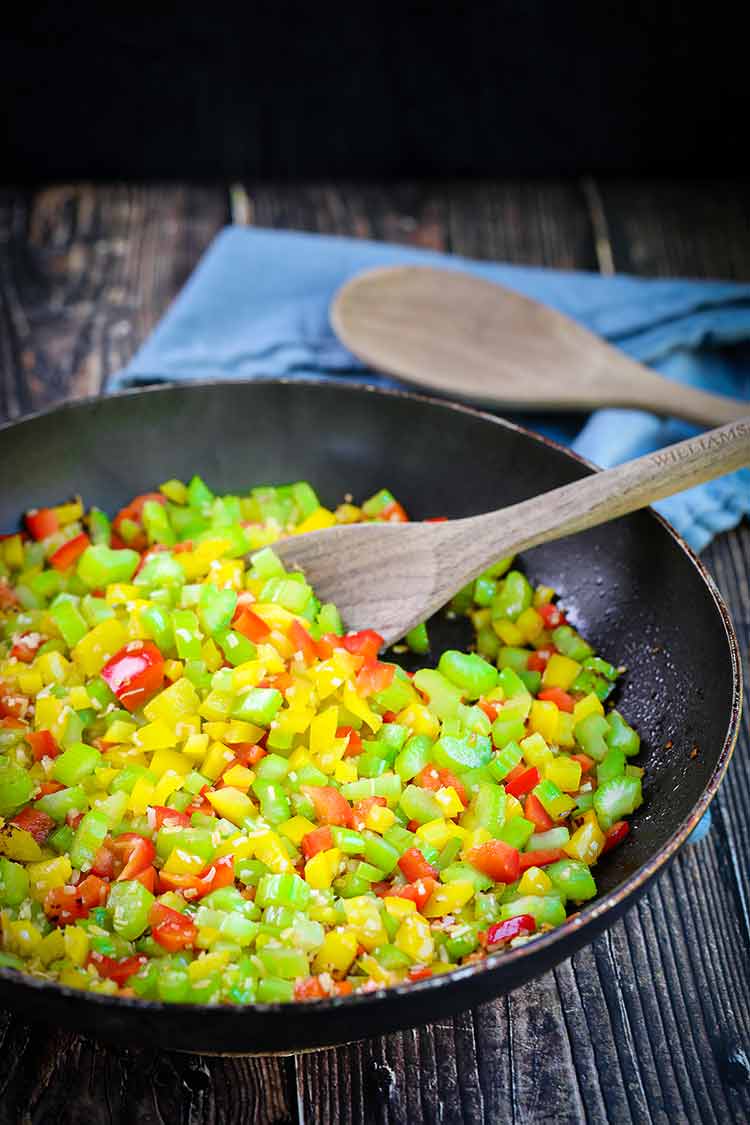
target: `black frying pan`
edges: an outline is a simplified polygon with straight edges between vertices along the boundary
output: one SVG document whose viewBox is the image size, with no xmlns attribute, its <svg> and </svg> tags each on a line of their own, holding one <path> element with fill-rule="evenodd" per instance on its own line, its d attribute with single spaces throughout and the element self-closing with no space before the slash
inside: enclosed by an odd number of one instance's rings
<svg viewBox="0 0 750 1125">
<path fill-rule="evenodd" d="M 646 770 L 645 799 L 628 840 L 596 867 L 601 895 L 568 923 L 523 947 L 440 977 L 378 993 L 306 1004 L 235 1007 L 174 1006 L 83 994 L 0 968 L 0 1004 L 29 1016 L 123 1043 L 205 1052 L 266 1053 L 331 1045 L 437 1019 L 506 992 L 569 956 L 624 913 L 674 855 L 708 806 L 727 767 L 737 732 L 742 690 L 738 648 L 724 604 L 700 563 L 665 523 L 649 511 L 531 551 L 523 563 L 532 579 L 555 586 L 574 624 L 608 657 L 628 665 L 617 704 L 644 737 Z M 424 398 L 330 383 L 268 381 L 154 389 L 69 405 L 0 429 L 0 530 L 14 530 L 21 511 L 82 493 L 86 501 L 111 511 L 168 477 L 187 478 L 198 470 L 215 489 L 237 491 L 260 483 L 309 478 L 327 504 L 336 504 L 348 490 L 361 499 L 383 486 L 391 488 L 413 517 L 467 516 L 513 503 L 584 476 L 591 468 L 556 445 L 488 415 Z M 451 642 L 445 631 L 435 646 Z"/>
</svg>

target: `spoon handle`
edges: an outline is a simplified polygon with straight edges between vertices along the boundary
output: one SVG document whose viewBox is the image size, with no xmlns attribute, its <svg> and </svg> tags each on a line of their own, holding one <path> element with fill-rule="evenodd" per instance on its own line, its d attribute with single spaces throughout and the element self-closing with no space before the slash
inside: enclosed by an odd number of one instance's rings
<svg viewBox="0 0 750 1125">
<path fill-rule="evenodd" d="M 471 561 L 472 577 L 480 573 L 496 559 L 513 551 L 521 551 L 604 523 L 644 507 L 660 499 L 750 464 L 750 417 L 737 421 L 607 470 L 592 475 L 502 510 L 454 522 L 453 527 L 464 540 L 464 558 Z M 451 542 L 451 554 L 459 544 Z"/>
</svg>

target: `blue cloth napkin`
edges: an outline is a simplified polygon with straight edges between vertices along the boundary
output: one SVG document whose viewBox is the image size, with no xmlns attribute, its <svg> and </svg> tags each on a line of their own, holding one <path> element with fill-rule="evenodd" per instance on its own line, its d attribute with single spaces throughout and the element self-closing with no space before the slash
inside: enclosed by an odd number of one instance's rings
<svg viewBox="0 0 750 1125">
<path fill-rule="evenodd" d="M 393 386 L 397 382 L 371 372 L 338 342 L 329 324 L 328 308 L 335 291 L 354 274 L 373 266 L 414 263 L 464 270 L 506 285 L 563 311 L 639 360 L 679 382 L 750 399 L 750 285 L 682 280 L 647 280 L 485 263 L 391 244 L 262 229 L 227 227 L 215 240 L 166 315 L 126 369 L 110 379 L 109 390 L 161 382 L 303 375 L 328 375 Z M 590 415 L 513 416 L 564 443 L 601 466 L 610 466 L 696 433 L 689 424 L 639 411 L 606 409 Z M 735 526 L 750 509 L 750 468 L 686 492 L 655 505 L 697 551 L 705 547 L 715 533 Z"/>
<path fill-rule="evenodd" d="M 633 356 L 679 382 L 750 399 L 750 286 L 718 282 L 647 280 L 491 264 L 388 244 L 250 228 L 228 228 L 217 237 L 163 320 L 126 369 L 110 379 L 109 390 L 163 382 L 304 375 L 347 377 L 386 386 L 398 383 L 370 371 L 338 342 L 329 324 L 328 309 L 335 291 L 354 274 L 373 266 L 412 263 L 467 270 L 510 287 L 561 310 Z M 518 419 L 568 445 L 601 466 L 612 465 L 691 435 L 696 430 L 684 423 L 633 410 L 601 410 L 590 416 L 525 416 Z M 735 526 L 750 509 L 750 470 L 744 470 L 656 505 L 697 551 L 703 549 L 715 533 Z M 710 810 L 690 837 L 691 844 L 701 839 L 710 828 Z"/>
</svg>

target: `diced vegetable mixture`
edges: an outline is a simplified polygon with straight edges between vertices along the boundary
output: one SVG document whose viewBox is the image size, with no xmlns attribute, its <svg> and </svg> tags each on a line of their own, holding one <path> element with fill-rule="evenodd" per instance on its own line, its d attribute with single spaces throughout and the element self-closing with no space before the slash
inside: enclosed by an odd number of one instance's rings
<svg viewBox="0 0 750 1125">
<path fill-rule="evenodd" d="M 345 633 L 335 605 L 321 605 L 302 574 L 286 572 L 270 546 L 278 537 L 360 520 L 407 520 L 403 507 L 385 489 L 361 505 L 327 510 L 307 482 L 220 497 L 196 476 L 136 498 L 113 519 L 78 500 L 25 513 L 24 530 L 0 541 L 0 964 L 87 991 L 177 1002 L 238 1003 L 312 1000 L 419 980 L 532 940 L 597 894 L 591 867 L 628 834 L 628 817 L 642 802 L 638 735 L 617 711 L 604 709 L 619 672 L 572 628 L 549 587 L 534 588 L 510 560 L 501 561 L 459 594 L 447 612 L 471 617 L 476 651 L 448 651 L 413 674 L 379 657 L 382 641 L 376 632 Z M 420 625 L 404 641 L 415 653 L 429 654 L 427 629 Z"/>
</svg>

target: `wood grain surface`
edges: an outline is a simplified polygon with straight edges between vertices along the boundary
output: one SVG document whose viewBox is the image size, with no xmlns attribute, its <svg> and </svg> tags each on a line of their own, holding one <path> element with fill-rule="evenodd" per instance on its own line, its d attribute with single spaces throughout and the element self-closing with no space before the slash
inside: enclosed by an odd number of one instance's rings
<svg viewBox="0 0 750 1125">
<path fill-rule="evenodd" d="M 225 1059 L 117 1050 L 0 1012 L 0 1122 L 66 1125 L 115 1123 L 368 1122 L 617 1123 L 750 1121 L 750 729 L 746 714 L 737 751 L 714 808 L 714 829 L 704 842 L 685 849 L 644 900 L 593 945 L 548 974 L 506 997 L 449 1021 L 353 1045 L 286 1059 Z M 747 183 L 588 182 L 320 185 L 96 187 L 82 185 L 0 194 L 0 416 L 12 417 L 35 406 L 95 391 L 129 357 L 166 308 L 212 235 L 233 213 L 236 221 L 381 238 L 505 261 L 638 273 L 750 279 L 750 194 Z M 731 608 L 744 654 L 750 640 L 750 529 L 746 526 L 716 539 L 704 556 Z"/>
</svg>

